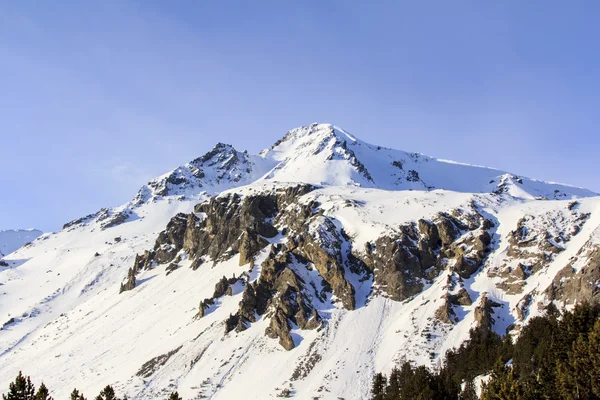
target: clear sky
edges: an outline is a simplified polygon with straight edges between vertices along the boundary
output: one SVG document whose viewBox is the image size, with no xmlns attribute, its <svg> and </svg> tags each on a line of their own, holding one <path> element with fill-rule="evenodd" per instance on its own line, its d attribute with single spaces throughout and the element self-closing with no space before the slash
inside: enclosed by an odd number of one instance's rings
<svg viewBox="0 0 600 400">
<path fill-rule="evenodd" d="M 0 229 L 35 227 L 46 231 L 59 229 L 67 220 L 128 201 L 145 182 L 208 151 L 219 140 L 254 153 L 269 146 L 291 128 L 319 121 L 337 124 L 369 143 L 475 164 L 491 166 L 527 176 L 577 185 L 600 192 L 600 30 L 598 1 L 357 1 L 158 1 L 142 0 L 54 1 L 0 0 Z"/>
</svg>

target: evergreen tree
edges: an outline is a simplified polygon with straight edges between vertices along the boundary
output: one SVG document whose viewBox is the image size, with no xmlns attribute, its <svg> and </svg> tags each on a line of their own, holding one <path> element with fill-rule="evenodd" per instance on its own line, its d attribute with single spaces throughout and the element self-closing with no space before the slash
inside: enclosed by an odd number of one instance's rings
<svg viewBox="0 0 600 400">
<path fill-rule="evenodd" d="M 182 400 L 182 399 L 179 395 L 177 391 L 173 392 L 172 392 L 168 399 L 169 400 Z"/>
<path fill-rule="evenodd" d="M 43 382 L 39 388 L 35 396 L 35 400 L 53 400 L 53 398 L 49 395 L 49 391 L 48 389 Z"/>
<path fill-rule="evenodd" d="M 35 400 L 35 388 L 31 381 L 29 376 L 25 377 L 20 370 L 19 373 L 14 382 L 9 384 L 9 391 L 7 395 L 3 395 L 3 400 Z"/>
<path fill-rule="evenodd" d="M 384 399 L 389 400 L 394 400 L 400 398 L 400 391 L 402 384 L 401 370 L 397 368 L 393 368 L 391 372 L 389 377 L 387 386 L 385 390 L 385 394 Z"/>
<path fill-rule="evenodd" d="M 81 393 L 76 389 L 75 388 L 71 394 L 70 400 L 86 400 L 82 393 Z"/>
<path fill-rule="evenodd" d="M 114 389 L 109 385 L 107 385 L 100 393 L 96 398 L 95 400 L 117 400 Z"/>
<path fill-rule="evenodd" d="M 479 398 L 477 395 L 475 388 L 475 384 L 474 384 L 473 380 L 467 380 L 465 383 L 464 387 L 460 395 L 460 400 L 479 400 Z"/>
<path fill-rule="evenodd" d="M 600 321 L 598 321 L 587 337 L 583 334 L 573 343 L 571 351 L 568 352 L 566 361 L 558 361 L 557 379 L 559 391 L 562 397 L 567 400 L 576 399 L 581 399 L 583 400 L 600 398 Z"/>
<path fill-rule="evenodd" d="M 372 400 L 384 400 L 386 386 L 387 382 L 387 378 L 381 373 L 376 373 L 373 378 L 372 387 L 372 396 L 373 394 Z"/>
<path fill-rule="evenodd" d="M 523 393 L 513 368 L 505 366 L 501 359 L 499 359 L 494 366 L 488 383 L 483 385 L 481 400 L 522 400 L 523 396 Z"/>
</svg>

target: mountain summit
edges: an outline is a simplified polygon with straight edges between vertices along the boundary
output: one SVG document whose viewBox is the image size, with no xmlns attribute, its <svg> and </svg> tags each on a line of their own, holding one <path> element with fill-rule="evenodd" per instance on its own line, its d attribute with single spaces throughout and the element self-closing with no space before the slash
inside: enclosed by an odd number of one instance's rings
<svg viewBox="0 0 600 400">
<path fill-rule="evenodd" d="M 84 216 L 6 256 L 0 272 L 1 295 L 0 310 L 6 319 L 0 331 L 0 387 L 20 370 L 56 389 L 55 398 L 67 397 L 74 386 L 86 393 L 96 393 L 109 383 L 132 399 L 162 399 L 176 389 L 185 399 L 272 399 L 292 396 L 298 399 L 368 399 L 373 372 L 388 372 L 402 360 L 432 367 L 443 361 L 446 351 L 466 341 L 472 328 L 518 336 L 524 324 L 553 304 L 560 309 L 583 301 L 600 302 L 600 197 L 589 190 L 545 182 L 498 170 L 456 163 L 369 144 L 335 125 L 314 124 L 292 130 L 270 147 L 254 156 L 219 142 L 210 152 L 147 183 L 129 203 Z"/>
<path fill-rule="evenodd" d="M 151 181 L 141 189 L 136 198 L 137 203 L 165 195 L 189 195 L 204 191 L 214 194 L 228 188 L 242 186 L 254 182 L 285 182 L 308 183 L 323 186 L 350 186 L 388 190 L 432 190 L 439 189 L 471 193 L 506 192 L 515 197 L 528 198 L 564 199 L 597 195 L 591 191 L 559 184 L 553 184 L 523 177 L 499 170 L 432 158 L 419 153 L 409 153 L 369 144 L 333 124 L 314 124 L 293 129 L 269 148 L 255 155 L 235 150 L 232 146 L 220 143 L 204 155 L 166 174 Z"/>
</svg>

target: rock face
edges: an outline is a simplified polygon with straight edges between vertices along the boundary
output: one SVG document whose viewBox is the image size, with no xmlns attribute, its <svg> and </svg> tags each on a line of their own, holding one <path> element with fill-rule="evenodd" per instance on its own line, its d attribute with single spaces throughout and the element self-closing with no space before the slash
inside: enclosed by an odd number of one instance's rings
<svg viewBox="0 0 600 400">
<path fill-rule="evenodd" d="M 129 268 L 126 282 L 125 283 L 121 283 L 121 285 L 119 293 L 120 293 L 134 289 L 136 285 L 136 278 L 134 270 L 134 268 Z"/>
<path fill-rule="evenodd" d="M 600 301 L 600 246 L 588 242 L 579 252 L 574 260 L 557 274 L 552 283 L 545 291 L 549 301 L 557 301 L 565 305 L 569 305 L 584 301 L 592 303 Z"/>
<path fill-rule="evenodd" d="M 385 236 L 366 246 L 364 262 L 375 275 L 375 280 L 392 299 L 402 301 L 420 292 L 423 288 L 423 282 L 434 278 L 443 270 L 448 267 L 455 271 L 461 278 L 467 278 L 480 267 L 489 251 L 491 237 L 488 231 L 494 224 L 474 211 L 472 213 L 453 216 L 446 214 L 441 214 L 432 221 L 421 219 L 417 223 L 402 226 L 400 235 L 395 237 Z"/>
<path fill-rule="evenodd" d="M 290 333 L 292 325 L 304 329 L 315 329 L 323 323 L 317 307 L 332 298 L 350 311 L 356 307 L 356 291 L 349 279 L 349 274 L 362 282 L 371 277 L 379 289 L 393 300 L 402 301 L 422 291 L 424 284 L 438 276 L 441 271 L 448 269 L 466 279 L 479 268 L 488 253 L 491 240 L 489 231 L 495 226 L 474 209 L 439 214 L 431 220 L 424 219 L 401 226 L 394 235 L 385 235 L 366 245 L 363 252 L 353 249 L 353 241 L 335 220 L 324 214 L 318 202 L 298 200 L 316 188 L 310 185 L 296 185 L 249 195 L 227 194 L 213 198 L 197 205 L 193 213 L 176 215 L 159 235 L 153 249 L 137 257 L 122 290 L 131 290 L 135 285 L 135 274 L 158 264 L 177 263 L 184 252 L 192 261 L 191 268 L 198 269 L 208 260 L 217 263 L 238 255 L 240 265 L 253 264 L 258 254 L 271 246 L 262 263 L 259 278 L 251 283 L 243 279 L 244 293 L 238 311 L 225 321 L 225 332 L 245 330 L 261 316 L 269 319 L 270 323 L 264 334 L 277 339 L 286 350 L 295 347 Z M 224 277 L 216 286 L 213 297 L 201 300 L 197 316 L 201 318 L 217 299 L 230 292 L 233 282 Z M 466 292 L 448 296 L 445 308 L 440 311 L 439 319 L 452 323 L 453 303 L 466 303 L 471 300 Z M 301 271 L 315 269 L 321 279 L 320 290 L 312 281 L 310 286 L 301 278 Z M 278 236 L 279 244 L 270 244 Z"/>
<path fill-rule="evenodd" d="M 487 293 L 484 293 L 480 301 L 480 304 L 475 308 L 474 313 L 475 320 L 478 326 L 487 329 L 492 329 L 494 321 L 493 316 L 494 312 L 494 308 L 500 307 L 502 305 L 492 300 L 488 297 Z"/>
<path fill-rule="evenodd" d="M 578 212 L 576 202 L 572 202 L 563 208 L 538 215 L 526 215 L 519 220 L 515 229 L 508 234 L 508 245 L 505 262 L 498 268 L 493 268 L 488 271 L 489 276 L 503 278 L 496 286 L 510 294 L 521 294 L 528 277 L 545 270 L 563 250 L 573 237 L 577 236 L 585 223 L 589 218 L 591 214 Z"/>
</svg>

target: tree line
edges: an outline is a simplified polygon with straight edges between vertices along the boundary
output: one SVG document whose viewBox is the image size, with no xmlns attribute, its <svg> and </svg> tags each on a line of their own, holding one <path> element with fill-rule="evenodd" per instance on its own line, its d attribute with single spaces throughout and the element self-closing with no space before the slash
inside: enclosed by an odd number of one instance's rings
<svg viewBox="0 0 600 400">
<path fill-rule="evenodd" d="M 20 370 L 18 375 L 13 382 L 10 383 L 8 393 L 2 395 L 3 400 L 54 400 L 45 384 L 42 382 L 37 391 L 35 390 L 35 386 L 32 382 L 30 376 L 25 377 Z M 92 400 L 126 400 L 128 399 L 126 395 L 121 398 L 118 398 L 113 387 L 108 385 Z M 87 398 L 75 388 L 70 395 L 70 400 L 87 400 Z M 183 400 L 176 391 L 171 393 L 167 400 Z"/>
<path fill-rule="evenodd" d="M 476 393 L 474 379 L 479 376 L 488 375 L 489 379 L 482 385 L 481 400 L 600 400 L 600 306 L 596 304 L 582 304 L 575 306 L 573 310 L 560 312 L 552 304 L 547 307 L 545 315 L 532 318 L 524 328 L 514 344 L 509 335 L 502 337 L 483 326 L 470 331 L 469 340 L 456 349 L 449 351 L 442 366 L 437 370 L 431 370 L 423 366 L 414 366 L 407 361 L 393 369 L 389 376 L 379 373 L 374 375 L 372 383 L 372 400 L 406 400 L 410 399 L 429 400 L 470 400 L 479 399 Z"/>
</svg>

